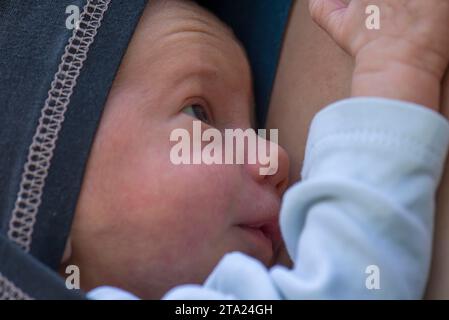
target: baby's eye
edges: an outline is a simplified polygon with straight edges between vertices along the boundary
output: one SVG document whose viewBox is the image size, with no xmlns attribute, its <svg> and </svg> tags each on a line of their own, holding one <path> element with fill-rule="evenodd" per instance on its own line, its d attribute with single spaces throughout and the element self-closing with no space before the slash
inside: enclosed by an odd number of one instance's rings
<svg viewBox="0 0 449 320">
<path fill-rule="evenodd" d="M 207 112 L 204 107 L 198 104 L 192 104 L 185 107 L 184 106 L 183 112 L 191 116 L 196 118 L 201 121 L 205 123 L 210 123 L 210 118 Z"/>
</svg>

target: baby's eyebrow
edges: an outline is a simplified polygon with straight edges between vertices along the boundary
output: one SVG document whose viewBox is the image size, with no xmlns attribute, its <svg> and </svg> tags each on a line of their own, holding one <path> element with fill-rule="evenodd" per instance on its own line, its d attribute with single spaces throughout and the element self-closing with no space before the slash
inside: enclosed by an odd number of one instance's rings
<svg viewBox="0 0 449 320">
<path fill-rule="evenodd" d="M 217 81 L 219 78 L 219 72 L 218 68 L 211 66 L 195 66 L 190 64 L 186 67 L 182 67 L 174 73 L 178 75 L 177 76 L 174 85 L 178 85 L 180 83 L 190 80 L 198 80 Z"/>
</svg>

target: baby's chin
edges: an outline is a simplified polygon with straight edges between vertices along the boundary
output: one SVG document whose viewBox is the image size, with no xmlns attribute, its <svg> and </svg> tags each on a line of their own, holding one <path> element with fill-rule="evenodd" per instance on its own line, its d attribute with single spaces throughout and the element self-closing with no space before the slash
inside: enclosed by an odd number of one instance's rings
<svg viewBox="0 0 449 320">
<path fill-rule="evenodd" d="M 126 274 L 121 274 L 119 278 L 119 282 L 111 281 L 112 279 L 102 279 L 98 285 L 112 285 L 128 291 L 143 299 L 160 299 L 171 289 L 179 285 L 188 284 L 203 284 L 225 254 L 238 251 L 254 258 L 262 262 L 267 267 L 271 266 L 274 260 L 275 255 L 271 244 L 272 243 L 256 232 L 238 227 L 235 227 L 229 235 L 230 242 L 225 246 L 214 248 L 211 247 L 201 252 L 177 252 L 177 260 L 173 260 L 172 255 L 159 258 L 159 262 L 155 264 L 154 258 L 149 261 L 144 261 L 136 257 L 135 261 L 129 261 Z M 147 268 L 137 267 L 137 266 L 147 265 Z M 100 279 L 104 275 L 97 275 Z M 90 290 L 95 287 L 84 288 Z"/>
</svg>

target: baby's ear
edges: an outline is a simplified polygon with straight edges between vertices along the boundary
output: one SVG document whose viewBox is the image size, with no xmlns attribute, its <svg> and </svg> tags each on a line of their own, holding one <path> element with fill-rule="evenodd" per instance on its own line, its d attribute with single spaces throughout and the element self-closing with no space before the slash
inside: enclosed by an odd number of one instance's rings
<svg viewBox="0 0 449 320">
<path fill-rule="evenodd" d="M 72 243 L 71 236 L 69 236 L 67 240 L 63 255 L 62 259 L 61 264 L 65 264 L 70 258 L 72 254 Z"/>
</svg>

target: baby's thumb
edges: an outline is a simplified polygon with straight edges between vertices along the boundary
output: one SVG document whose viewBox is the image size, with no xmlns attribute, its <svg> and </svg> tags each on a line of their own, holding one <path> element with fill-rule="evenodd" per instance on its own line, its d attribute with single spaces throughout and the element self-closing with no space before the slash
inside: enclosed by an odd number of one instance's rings
<svg viewBox="0 0 449 320">
<path fill-rule="evenodd" d="M 343 21 L 343 17 L 345 12 L 348 5 L 342 0 L 309 0 L 309 9 L 312 19 L 332 37 L 335 41 L 339 42 L 339 37 L 338 35 Z"/>
</svg>

